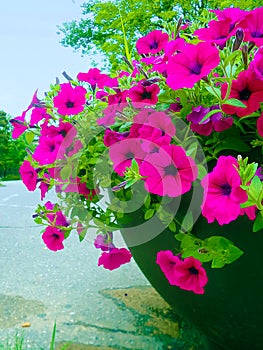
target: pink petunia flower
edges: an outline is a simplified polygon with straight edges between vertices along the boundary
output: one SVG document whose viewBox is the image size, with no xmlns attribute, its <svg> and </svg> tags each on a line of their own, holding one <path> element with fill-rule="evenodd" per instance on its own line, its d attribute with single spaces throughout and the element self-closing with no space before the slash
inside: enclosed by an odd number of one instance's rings
<svg viewBox="0 0 263 350">
<path fill-rule="evenodd" d="M 56 251 L 64 249 L 63 240 L 64 242 L 64 233 L 56 227 L 48 226 L 45 230 L 43 234 L 42 233 L 42 238 L 44 242 L 49 249 L 53 251 Z"/>
<path fill-rule="evenodd" d="M 166 82 L 169 87 L 175 90 L 183 88 L 192 88 L 195 83 L 199 81 L 210 73 L 213 68 L 217 67 L 220 61 L 219 52 L 217 48 L 208 43 L 199 43 L 195 45 L 190 44 L 186 45 L 182 52 L 169 59 L 167 69 L 167 78 Z"/>
<path fill-rule="evenodd" d="M 29 191 L 33 191 L 36 189 L 37 179 L 37 173 L 28 160 L 25 160 L 21 166 L 20 167 L 19 171 L 23 182 Z"/>
<path fill-rule="evenodd" d="M 61 150 L 63 140 L 63 136 L 59 135 L 60 136 L 53 137 L 49 137 L 41 136 L 39 139 L 39 143 L 34 152 L 33 157 L 36 161 L 38 161 L 40 165 L 45 165 L 54 163 L 57 159 L 62 159 L 59 155 L 60 153 L 60 156 L 64 157 L 65 152 Z"/>
<path fill-rule="evenodd" d="M 257 79 L 263 80 L 263 47 L 260 47 L 257 52 L 253 60 L 250 62 L 249 69 L 253 71 Z"/>
<path fill-rule="evenodd" d="M 103 251 L 109 251 L 116 247 L 114 245 L 112 242 L 112 240 L 113 236 L 111 232 L 108 232 L 106 235 L 100 234 L 97 235 L 94 241 L 94 245 L 97 249 L 101 249 Z"/>
<path fill-rule="evenodd" d="M 126 169 L 128 167 L 131 165 L 133 158 L 139 163 L 145 158 L 146 153 L 142 150 L 140 139 L 136 138 L 131 139 L 124 139 L 115 143 L 110 146 L 109 155 L 113 163 L 113 168 L 115 172 L 121 176 L 123 176 Z"/>
<path fill-rule="evenodd" d="M 194 35 L 198 36 L 199 40 L 201 40 L 214 44 L 218 45 L 220 49 L 224 48 L 228 39 L 235 34 L 236 29 L 231 26 L 232 22 L 232 18 L 226 18 L 225 20 L 217 21 L 213 20 L 208 23 L 208 28 L 203 28 L 197 29 L 194 33 Z"/>
<path fill-rule="evenodd" d="M 184 290 L 192 291 L 196 294 L 204 294 L 204 286 L 207 284 L 208 280 L 205 269 L 202 266 L 200 261 L 192 257 L 188 257 L 178 264 L 175 265 L 174 270 L 174 284 Z"/>
<path fill-rule="evenodd" d="M 243 20 L 240 21 L 238 25 L 242 28 L 244 29 L 244 41 L 251 42 L 252 42 L 257 46 L 259 47 L 263 45 L 263 25 L 262 21 L 263 13 L 263 7 L 258 7 L 248 13 Z"/>
<path fill-rule="evenodd" d="M 158 101 L 158 95 L 160 91 L 159 85 L 153 84 L 149 86 L 143 86 L 142 84 L 138 84 L 138 85 L 131 88 L 130 88 L 129 92 L 129 96 L 134 106 L 141 106 L 144 104 L 149 104 L 153 105 L 157 103 Z"/>
<path fill-rule="evenodd" d="M 165 251 L 160 251 L 157 253 L 157 257 L 156 262 L 160 267 L 160 268 L 171 285 L 175 284 L 174 283 L 174 269 L 175 265 L 180 263 L 181 261 L 178 256 L 172 255 L 174 254 L 170 251 L 169 250 Z"/>
<path fill-rule="evenodd" d="M 213 9 L 208 11 L 215 13 L 217 17 L 220 21 L 223 21 L 227 19 L 228 18 L 230 18 L 232 22 L 231 23 L 231 28 L 234 28 L 235 24 L 245 17 L 248 13 L 248 12 L 239 8 L 233 8 L 229 7 L 231 8 L 226 8 L 222 10 Z"/>
<path fill-rule="evenodd" d="M 148 192 L 162 196 L 177 197 L 187 192 L 191 189 L 192 183 L 197 177 L 197 167 L 192 158 L 187 156 L 184 149 L 182 147 L 173 145 L 165 146 L 159 149 L 159 152 L 152 153 L 146 156 L 140 167 L 140 173 L 145 179 L 145 187 Z"/>
<path fill-rule="evenodd" d="M 172 251 L 161 251 L 157 253 L 157 258 L 156 262 L 160 267 L 165 276 L 168 280 L 171 285 L 174 285 L 188 291 L 192 291 L 197 294 L 204 294 L 204 286 L 207 284 L 208 280 L 205 269 L 202 266 L 201 262 L 193 257 L 189 257 L 182 260 L 177 256 L 173 255 Z"/>
<path fill-rule="evenodd" d="M 230 114 L 235 114 L 239 117 L 246 116 L 254 112 L 259 108 L 262 101 L 263 89 L 263 80 L 256 79 L 254 73 L 250 70 L 240 72 L 236 80 L 233 80 L 229 97 L 229 99 L 233 98 L 239 100 L 248 107 L 244 108 L 225 104 L 222 105 L 222 109 L 225 113 Z M 225 98 L 228 86 L 228 84 L 224 83 L 221 88 L 221 92 L 222 98 Z"/>
<path fill-rule="evenodd" d="M 116 87 L 118 86 L 118 82 L 117 78 L 112 78 L 105 74 L 102 74 L 100 70 L 96 68 L 90 68 L 88 72 L 86 73 L 81 73 L 83 72 L 78 73 L 77 78 L 80 81 L 88 82 L 90 85 L 93 91 L 95 90 L 97 86 L 102 89 L 106 86 L 109 87 Z"/>
<path fill-rule="evenodd" d="M 217 220 L 220 225 L 227 224 L 236 219 L 241 213 L 240 204 L 247 200 L 247 195 L 245 190 L 241 189 L 241 179 L 236 169 L 238 166 L 237 160 L 231 156 L 220 156 L 214 169 L 202 179 L 201 183 L 205 190 L 204 199 L 202 206 L 202 215 L 208 220 L 208 224 Z"/>
<path fill-rule="evenodd" d="M 26 112 L 24 111 L 21 116 L 16 117 L 10 120 L 10 122 L 13 127 L 12 134 L 12 138 L 15 139 L 16 139 L 24 133 L 28 128 L 28 127 L 25 122 L 25 118 Z"/>
<path fill-rule="evenodd" d="M 110 130 L 112 129 L 107 128 L 104 134 L 104 143 L 106 147 L 109 147 L 116 142 L 120 141 L 124 139 L 128 136 L 129 133 L 121 133 L 116 131 Z"/>
<path fill-rule="evenodd" d="M 30 126 L 33 126 L 37 124 L 44 119 L 45 119 L 46 122 L 51 116 L 46 112 L 46 108 L 37 108 L 37 107 L 32 110 L 32 111 L 30 119 Z"/>
<path fill-rule="evenodd" d="M 204 121 L 205 122 L 200 123 L 207 113 L 208 113 L 212 110 L 218 109 L 220 107 L 218 106 L 213 106 L 209 108 L 201 107 L 203 106 L 199 106 L 193 108 L 191 113 L 186 117 L 187 120 L 191 122 L 190 127 L 193 132 L 197 132 L 198 134 L 207 136 L 211 134 L 213 130 L 220 132 L 225 130 L 231 127 L 233 123 L 233 118 L 229 117 L 230 118 L 223 118 L 223 116 L 221 112 L 216 113 Z"/>
<path fill-rule="evenodd" d="M 87 92 L 86 89 L 81 86 L 77 86 L 73 88 L 71 84 L 69 83 L 65 83 L 60 85 L 60 90 L 57 96 L 54 97 L 53 101 L 58 113 L 62 115 L 74 115 L 79 113 L 83 111 L 85 103 L 86 103 L 86 98 L 85 96 Z"/>
<path fill-rule="evenodd" d="M 165 46 L 169 39 L 168 33 L 164 33 L 160 30 L 154 30 L 138 40 L 136 44 L 136 48 L 139 54 L 154 54 L 158 53 L 162 50 L 163 50 Z"/>
<path fill-rule="evenodd" d="M 132 257 L 132 256 L 130 252 L 125 248 L 120 248 L 122 249 L 117 248 L 113 248 L 108 252 L 103 252 L 98 261 L 98 266 L 102 265 L 106 269 L 113 270 L 119 267 L 124 264 L 129 263 Z"/>
</svg>

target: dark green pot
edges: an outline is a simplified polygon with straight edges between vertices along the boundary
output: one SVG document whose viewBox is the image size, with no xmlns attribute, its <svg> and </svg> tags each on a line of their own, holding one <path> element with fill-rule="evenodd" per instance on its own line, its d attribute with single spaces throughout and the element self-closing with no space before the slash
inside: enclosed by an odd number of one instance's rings
<svg viewBox="0 0 263 350">
<path fill-rule="evenodd" d="M 227 225 L 221 226 L 215 223 L 209 224 L 201 215 L 194 226 L 193 233 L 202 238 L 214 235 L 221 235 L 229 239 L 238 247 L 244 251 L 243 255 L 235 262 L 220 269 L 211 269 L 209 263 L 204 264 L 209 280 L 205 288 L 205 294 L 199 295 L 181 289 L 175 286 L 171 286 L 156 263 L 157 252 L 161 250 L 174 250 L 177 243 L 172 232 L 166 228 L 151 240 L 152 232 L 137 224 L 143 222 L 143 213 L 139 210 L 124 216 L 120 223 L 122 227 L 121 232 L 138 266 L 154 288 L 170 305 L 176 312 L 204 333 L 208 342 L 207 349 L 228 350 L 263 349 L 263 337 L 262 333 L 263 323 L 263 231 L 252 233 L 252 222 L 245 216 L 241 216 L 235 221 Z M 181 219 L 189 205 L 189 199 L 184 195 L 176 215 Z M 133 244 L 140 235 L 147 238 L 143 244 Z"/>
</svg>

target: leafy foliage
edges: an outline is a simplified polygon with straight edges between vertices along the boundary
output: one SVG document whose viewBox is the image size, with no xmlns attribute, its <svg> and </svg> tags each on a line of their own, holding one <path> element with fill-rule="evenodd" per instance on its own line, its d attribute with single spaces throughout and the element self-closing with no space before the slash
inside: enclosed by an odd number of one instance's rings
<svg viewBox="0 0 263 350">
<path fill-rule="evenodd" d="M 83 18 L 79 21 L 75 20 L 71 22 L 64 23 L 60 25 L 58 34 L 62 35 L 61 44 L 67 47 L 69 46 L 77 50 L 81 50 L 82 54 L 88 54 L 94 58 L 94 62 L 99 63 L 103 63 L 114 70 L 118 67 L 123 57 L 127 52 L 127 45 L 130 52 L 134 50 L 136 41 L 140 37 L 155 29 L 162 29 L 168 25 L 176 27 L 177 20 L 182 17 L 184 21 L 190 21 L 198 17 L 202 20 L 202 12 L 209 8 L 223 8 L 231 6 L 235 6 L 245 9 L 251 9 L 257 6 L 263 6 L 263 0 L 257 1 L 253 0 L 243 1 L 236 1 L 201 0 L 197 2 L 180 0 L 176 2 L 169 0 L 158 0 L 154 1 L 144 0 L 124 0 L 106 1 L 93 0 L 83 3 L 82 8 Z M 125 36 L 123 30 L 123 26 L 125 30 Z"/>
<path fill-rule="evenodd" d="M 26 155 L 25 146 L 26 145 L 25 141 L 21 138 L 17 140 L 13 140 L 11 136 L 11 130 L 12 128 L 9 122 L 10 117 L 3 111 L 0 111 L 0 171 L 0 178 L 19 178 L 19 172 L 18 172 L 20 164 Z"/>
</svg>

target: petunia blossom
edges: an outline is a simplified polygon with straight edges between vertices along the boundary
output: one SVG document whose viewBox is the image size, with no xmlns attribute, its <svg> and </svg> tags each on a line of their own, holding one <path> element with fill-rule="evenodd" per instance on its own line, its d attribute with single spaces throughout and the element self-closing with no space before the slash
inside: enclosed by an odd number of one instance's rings
<svg viewBox="0 0 263 350">
<path fill-rule="evenodd" d="M 168 280 L 170 284 L 174 284 L 174 271 L 175 265 L 180 263 L 181 260 L 180 260 L 178 256 L 174 255 L 173 255 L 172 251 L 166 250 L 168 251 L 160 251 L 157 253 L 157 257 L 156 262 L 160 267 L 165 276 Z"/>
<path fill-rule="evenodd" d="M 256 79 L 255 75 L 252 70 L 246 70 L 240 72 L 236 80 L 233 79 L 230 92 L 228 99 L 234 98 L 239 100 L 247 107 L 239 107 L 227 104 L 222 104 L 222 109 L 225 113 L 234 115 L 235 114 L 239 117 L 243 117 L 248 115 L 254 112 L 259 108 L 262 101 L 263 89 L 263 80 Z M 221 88 L 221 94 L 223 99 L 225 98 L 228 87 L 228 83 L 224 83 Z"/>
<path fill-rule="evenodd" d="M 124 264 L 125 264 L 131 261 L 132 256 L 130 252 L 125 248 L 114 248 L 107 252 L 103 252 L 98 261 L 98 266 L 102 266 L 106 269 L 113 270 L 119 267 Z"/>
<path fill-rule="evenodd" d="M 21 116 L 20 116 L 10 119 L 10 122 L 13 127 L 12 134 L 12 138 L 15 139 L 16 139 L 22 135 L 28 128 L 25 121 L 26 112 L 24 111 Z"/>
<path fill-rule="evenodd" d="M 222 49 L 224 48 L 228 39 L 235 34 L 236 29 L 231 26 L 232 22 L 231 18 L 226 18 L 225 20 L 217 21 L 213 20 L 208 23 L 208 28 L 203 28 L 197 29 L 194 33 L 194 35 L 198 36 L 198 39 L 218 45 L 219 48 Z"/>
<path fill-rule="evenodd" d="M 262 20 L 263 14 L 263 7 L 257 7 L 251 11 L 239 22 L 238 26 L 244 29 L 245 36 L 244 37 L 244 41 L 252 42 L 257 46 L 259 47 L 263 45 L 263 24 Z"/>
<path fill-rule="evenodd" d="M 214 222 L 216 220 L 220 225 L 227 224 L 236 219 L 241 213 L 240 204 L 247 200 L 247 195 L 245 190 L 241 189 L 241 179 L 236 168 L 238 167 L 238 163 L 235 157 L 229 156 L 220 156 L 214 169 L 202 179 L 201 183 L 205 190 L 203 203 L 202 204 L 202 215 L 207 219 L 208 223 Z"/>
<path fill-rule="evenodd" d="M 65 83 L 60 85 L 60 90 L 58 94 L 58 95 L 53 98 L 54 106 L 57 110 L 58 113 L 64 116 L 67 115 L 74 115 L 79 113 L 83 111 L 85 103 L 86 103 L 86 98 L 85 96 L 87 92 L 86 89 L 81 86 L 77 86 L 73 88 L 71 84 L 69 83 Z"/>
<path fill-rule="evenodd" d="M 140 139 L 134 138 L 129 139 L 124 139 L 115 143 L 110 146 L 109 154 L 111 159 L 113 163 L 113 168 L 115 172 L 121 176 L 123 176 L 126 169 L 128 167 L 131 165 L 133 158 L 139 163 L 145 158 L 146 153 L 142 150 Z"/>
<path fill-rule="evenodd" d="M 254 59 L 250 62 L 249 69 L 251 69 L 254 73 L 257 79 L 263 80 L 263 47 L 260 47 L 255 55 Z"/>
<path fill-rule="evenodd" d="M 59 229 L 55 227 L 49 226 L 45 229 L 45 230 L 43 234 L 42 233 L 42 238 L 44 242 L 49 249 L 53 251 L 56 251 L 64 249 L 63 240 L 64 242 L 64 233 Z"/>
<path fill-rule="evenodd" d="M 23 182 L 29 191 L 33 191 L 36 189 L 37 179 L 37 173 L 33 166 L 31 165 L 30 161 L 26 160 L 25 160 L 21 166 L 20 165 L 19 171 Z"/>
<path fill-rule="evenodd" d="M 219 52 L 217 48 L 209 43 L 203 43 L 201 42 L 196 45 L 190 44 L 186 45 L 182 52 L 170 58 L 168 62 L 167 69 L 167 85 L 174 90 L 185 88 L 191 88 L 199 81 L 210 73 L 213 68 L 217 67 L 220 61 Z"/>
<path fill-rule="evenodd" d="M 116 247 L 114 245 L 112 241 L 113 236 L 112 233 L 113 232 L 107 232 L 107 234 L 98 234 L 95 239 L 94 241 L 94 245 L 97 249 L 101 249 L 103 251 L 109 251 Z"/>
<path fill-rule="evenodd" d="M 206 272 L 202 265 L 200 261 L 192 257 L 186 258 L 178 264 L 176 264 L 173 271 L 174 273 L 174 284 L 181 288 L 181 289 L 194 292 L 196 294 L 204 294 L 204 286 L 207 284 L 208 280 Z"/>
<path fill-rule="evenodd" d="M 158 53 L 162 50 L 163 50 L 165 46 L 169 39 L 168 33 L 164 33 L 160 30 L 154 30 L 146 35 L 146 36 L 142 37 L 138 40 L 136 44 L 136 48 L 139 54 L 154 54 Z"/>
<path fill-rule="evenodd" d="M 158 95 L 160 91 L 159 85 L 153 84 L 149 86 L 143 86 L 142 84 L 138 84 L 138 85 L 132 87 L 129 91 L 129 97 L 135 107 L 137 106 L 141 106 L 145 104 L 149 104 L 153 105 L 157 103 L 158 101 Z"/>
<path fill-rule="evenodd" d="M 231 117 L 223 118 L 222 112 L 220 110 L 216 113 L 212 115 L 208 118 L 205 121 L 201 122 L 204 117 L 208 113 L 212 110 L 219 109 L 219 106 L 213 106 L 209 108 L 201 107 L 203 106 L 193 107 L 191 114 L 187 115 L 186 119 L 191 122 L 190 127 L 192 131 L 197 133 L 201 135 L 209 136 L 213 130 L 220 132 L 225 130 L 231 127 L 233 123 L 233 118 Z"/>
<path fill-rule="evenodd" d="M 187 192 L 191 189 L 192 183 L 197 177 L 197 167 L 192 158 L 187 156 L 184 149 L 182 147 L 174 145 L 170 145 L 166 146 L 160 147 L 159 152 L 152 153 L 146 156 L 140 167 L 140 174 L 144 177 L 145 187 L 148 192 L 162 196 L 177 197 Z"/>
</svg>

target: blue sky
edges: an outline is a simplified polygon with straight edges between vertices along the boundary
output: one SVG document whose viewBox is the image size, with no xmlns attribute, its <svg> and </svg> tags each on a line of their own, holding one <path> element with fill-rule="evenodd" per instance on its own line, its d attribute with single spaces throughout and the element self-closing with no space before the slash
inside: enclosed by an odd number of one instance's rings
<svg viewBox="0 0 263 350">
<path fill-rule="evenodd" d="M 64 48 L 59 42 L 60 37 L 56 34 L 57 30 L 57 25 L 75 19 L 80 19 L 81 15 L 81 10 L 80 6 L 84 0 L 0 0 L 0 41 L 1 45 L 0 62 L 0 75 L 1 79 L 0 90 L 0 108 L 14 117 L 20 115 L 23 110 L 27 107 L 35 90 L 39 88 L 39 98 L 43 97 L 44 91 L 48 90 L 50 83 L 54 83 L 57 76 L 63 81 L 65 81 L 61 73 L 65 70 L 70 76 L 75 77 L 79 71 L 87 71 L 91 66 L 90 60 L 87 56 L 81 57 L 81 53 L 74 53 L 72 48 Z"/>
</svg>

